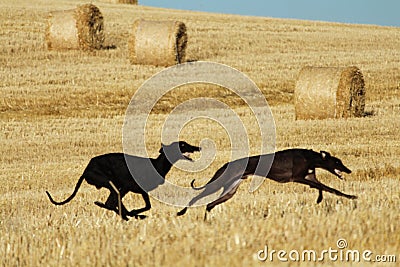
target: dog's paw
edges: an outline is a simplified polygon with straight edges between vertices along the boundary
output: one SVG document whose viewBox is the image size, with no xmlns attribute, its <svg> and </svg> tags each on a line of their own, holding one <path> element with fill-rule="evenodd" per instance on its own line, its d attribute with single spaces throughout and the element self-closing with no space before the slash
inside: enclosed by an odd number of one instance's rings
<svg viewBox="0 0 400 267">
<path fill-rule="evenodd" d="M 138 214 L 133 214 L 129 216 L 136 218 L 134 219 L 140 219 L 142 220 L 148 217 L 146 215 Z"/>
<path fill-rule="evenodd" d="M 185 207 L 185 208 L 178 212 L 177 211 L 177 216 L 181 216 L 185 214 L 187 210 L 187 207 Z"/>
<path fill-rule="evenodd" d="M 104 204 L 98 201 L 95 201 L 94 204 L 100 207 L 104 208 L 106 206 Z"/>
</svg>

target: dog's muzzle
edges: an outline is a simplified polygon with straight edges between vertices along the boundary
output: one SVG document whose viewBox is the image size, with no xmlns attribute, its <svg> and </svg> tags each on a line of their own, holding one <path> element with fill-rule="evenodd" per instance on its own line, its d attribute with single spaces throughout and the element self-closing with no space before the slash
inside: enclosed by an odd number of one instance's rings
<svg viewBox="0 0 400 267">
<path fill-rule="evenodd" d="M 341 171 L 337 169 L 334 170 L 334 171 L 337 176 L 341 179 L 343 179 L 343 176 Z"/>
<path fill-rule="evenodd" d="M 193 161 L 192 157 L 191 159 L 190 156 L 191 153 L 190 152 L 186 152 L 182 154 L 185 159 L 191 161 Z"/>
</svg>

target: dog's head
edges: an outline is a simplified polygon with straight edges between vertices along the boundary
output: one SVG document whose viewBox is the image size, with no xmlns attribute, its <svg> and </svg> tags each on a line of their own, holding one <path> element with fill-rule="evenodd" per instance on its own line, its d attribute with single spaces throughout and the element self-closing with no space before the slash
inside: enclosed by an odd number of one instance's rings
<svg viewBox="0 0 400 267">
<path fill-rule="evenodd" d="M 170 157 L 174 160 L 178 160 L 182 159 L 186 160 L 193 161 L 190 157 L 191 152 L 192 153 L 201 151 L 201 147 L 193 146 L 184 141 L 180 141 L 178 142 L 174 142 L 169 145 L 167 145 L 161 144 L 161 149 L 160 147 L 159 153 L 163 153 Z"/>
<path fill-rule="evenodd" d="M 320 167 L 327 170 L 338 177 L 338 178 L 343 179 L 342 171 L 343 172 L 350 174 L 351 170 L 346 167 L 342 162 L 340 159 L 330 155 L 331 154 L 325 151 L 320 151 L 321 159 L 322 157 L 322 162 Z"/>
</svg>

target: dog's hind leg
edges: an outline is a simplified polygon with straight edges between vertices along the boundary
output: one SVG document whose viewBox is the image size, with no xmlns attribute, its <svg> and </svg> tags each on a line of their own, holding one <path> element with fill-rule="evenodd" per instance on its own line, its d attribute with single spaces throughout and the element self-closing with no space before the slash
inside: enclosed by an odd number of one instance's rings
<svg viewBox="0 0 400 267">
<path fill-rule="evenodd" d="M 187 207 L 183 208 L 182 210 L 177 213 L 177 216 L 181 216 L 185 214 L 188 208 L 189 207 L 190 207 L 194 204 L 199 200 L 220 190 L 223 185 L 222 185 L 215 183 L 207 183 L 207 185 L 200 188 L 205 188 L 205 190 L 203 191 L 198 195 L 191 199 Z"/>
<path fill-rule="evenodd" d="M 227 188 L 221 193 L 222 197 L 221 197 L 216 200 L 212 202 L 207 205 L 205 214 L 204 219 L 205 221 L 207 217 L 207 213 L 211 211 L 215 206 L 227 201 L 228 200 L 233 197 L 242 181 L 242 179 L 239 179 Z"/>
</svg>

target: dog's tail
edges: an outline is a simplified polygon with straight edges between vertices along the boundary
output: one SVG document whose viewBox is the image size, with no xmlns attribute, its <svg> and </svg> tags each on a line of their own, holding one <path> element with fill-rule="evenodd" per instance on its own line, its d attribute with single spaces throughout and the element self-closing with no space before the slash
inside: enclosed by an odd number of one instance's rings
<svg viewBox="0 0 400 267">
<path fill-rule="evenodd" d="M 205 188 L 207 186 L 205 185 L 201 187 L 195 187 L 194 185 L 195 179 L 193 179 L 190 185 L 191 185 L 192 189 L 197 190 L 201 190 Z"/>
<path fill-rule="evenodd" d="M 200 190 L 205 188 L 207 186 L 205 185 L 201 187 L 195 187 L 194 185 L 195 179 L 193 179 L 190 184 L 192 188 L 192 189 L 196 190 Z M 185 214 L 188 208 L 189 207 L 184 207 L 182 210 L 177 213 L 177 216 L 181 216 Z M 189 206 L 191 205 L 189 202 Z"/>
<path fill-rule="evenodd" d="M 80 187 L 85 177 L 81 176 L 78 181 L 75 187 L 74 191 L 70 197 L 69 197 L 65 200 L 61 202 L 57 202 L 53 200 L 53 199 L 48 191 L 46 191 L 46 193 L 50 201 L 55 205 L 63 205 L 69 202 L 74 198 Z"/>
</svg>

